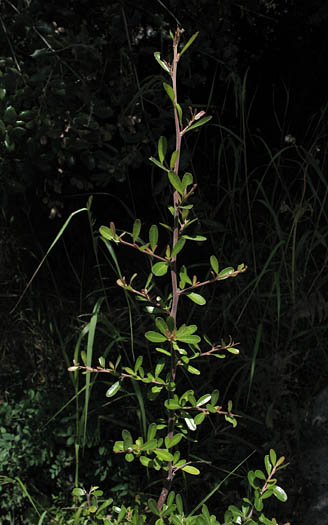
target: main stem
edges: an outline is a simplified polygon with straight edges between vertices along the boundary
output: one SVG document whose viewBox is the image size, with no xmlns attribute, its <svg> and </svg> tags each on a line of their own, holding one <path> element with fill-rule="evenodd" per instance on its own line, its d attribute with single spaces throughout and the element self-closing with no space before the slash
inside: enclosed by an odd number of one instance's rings
<svg viewBox="0 0 328 525">
<path fill-rule="evenodd" d="M 176 145 L 175 150 L 178 152 L 174 167 L 174 171 L 178 174 L 179 169 L 181 138 L 179 117 L 177 109 L 177 68 L 179 59 L 178 48 L 181 33 L 181 29 L 177 27 L 173 44 L 173 60 L 171 72 L 172 84 L 175 99 L 174 108 L 175 131 L 176 137 Z M 174 256 L 171 261 L 172 304 L 170 314 L 174 321 L 174 328 L 176 328 L 177 309 L 178 305 L 179 297 L 177 279 L 177 256 Z M 163 486 L 158 502 L 158 508 L 161 510 L 170 490 L 174 476 L 173 463 L 168 461 L 168 473 Z M 179 195 L 176 190 L 173 195 L 174 215 L 173 236 L 172 249 L 176 245 L 179 238 Z M 170 382 L 174 383 L 176 378 L 176 372 L 177 366 L 176 353 L 171 343 L 171 359 Z M 168 437 L 171 438 L 173 436 L 175 423 L 175 411 L 169 411 L 168 422 Z M 168 397 L 171 398 L 173 394 L 169 390 Z"/>
</svg>

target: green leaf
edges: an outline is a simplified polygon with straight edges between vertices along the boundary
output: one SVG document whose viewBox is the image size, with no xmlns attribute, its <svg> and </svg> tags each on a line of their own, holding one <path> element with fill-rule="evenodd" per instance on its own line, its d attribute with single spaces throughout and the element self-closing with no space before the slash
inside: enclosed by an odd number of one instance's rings
<svg viewBox="0 0 328 525">
<path fill-rule="evenodd" d="M 157 430 L 157 426 L 156 423 L 151 423 L 148 428 L 147 435 L 147 440 L 151 440 L 155 438 Z"/>
<path fill-rule="evenodd" d="M 166 341 L 166 337 L 160 333 L 159 332 L 151 331 L 147 331 L 145 334 L 145 336 L 149 341 L 154 342 L 162 342 Z"/>
<path fill-rule="evenodd" d="M 105 226 L 101 226 L 99 229 L 99 234 L 100 232 L 101 236 L 108 240 L 113 240 L 114 236 L 112 231 L 109 227 Z"/>
<path fill-rule="evenodd" d="M 203 405 L 209 403 L 212 397 L 212 395 L 210 394 L 206 394 L 202 396 L 198 399 L 198 400 L 196 404 L 197 407 L 199 407 Z"/>
<path fill-rule="evenodd" d="M 188 284 L 192 285 L 192 281 L 188 275 L 186 266 L 183 265 L 180 270 L 179 277 L 180 277 L 179 288 L 182 289 L 184 288 L 186 284 Z"/>
<path fill-rule="evenodd" d="M 259 522 L 264 524 L 265 525 L 275 525 L 273 521 L 267 518 L 262 514 L 264 513 L 261 513 L 260 517 L 259 515 Z"/>
<path fill-rule="evenodd" d="M 180 336 L 176 336 L 176 340 L 177 340 L 184 343 L 191 344 L 198 344 L 201 340 L 201 338 L 197 335 L 184 335 Z"/>
<path fill-rule="evenodd" d="M 160 57 L 160 52 L 154 52 L 154 56 L 156 60 L 165 71 L 170 74 L 170 70 L 166 62 L 162 61 Z"/>
<path fill-rule="evenodd" d="M 72 494 L 74 496 L 78 496 L 76 497 L 83 496 L 85 495 L 85 491 L 81 488 L 77 487 L 73 489 Z"/>
<path fill-rule="evenodd" d="M 240 353 L 239 349 L 233 347 L 229 347 L 228 346 L 227 351 L 232 354 L 237 355 Z"/>
<path fill-rule="evenodd" d="M 183 436 L 183 434 L 181 433 L 177 433 L 171 438 L 170 439 L 167 435 L 165 438 L 165 445 L 167 449 L 171 448 L 177 445 L 181 440 Z"/>
<path fill-rule="evenodd" d="M 185 294 L 187 297 L 195 303 L 202 306 L 206 304 L 206 299 L 202 296 L 201 295 L 194 292 L 189 292 Z"/>
<path fill-rule="evenodd" d="M 154 452 L 159 459 L 165 461 L 173 461 L 173 456 L 168 450 L 164 449 L 155 449 Z"/>
<path fill-rule="evenodd" d="M 168 330 L 168 326 L 164 319 L 163 319 L 160 317 L 156 317 L 155 320 L 156 327 L 165 335 L 166 331 Z"/>
<path fill-rule="evenodd" d="M 263 501 L 264 500 L 270 498 L 273 494 L 273 490 L 271 489 L 267 489 L 262 495 L 261 497 Z"/>
<path fill-rule="evenodd" d="M 179 121 L 181 127 L 182 125 L 182 110 L 180 104 L 177 103 L 176 105 L 176 109 L 178 114 L 178 117 Z"/>
<path fill-rule="evenodd" d="M 17 114 L 15 108 L 12 106 L 8 106 L 4 112 L 3 117 L 3 121 L 8 124 L 13 124 L 16 122 L 17 118 Z"/>
<path fill-rule="evenodd" d="M 151 440 L 147 440 L 140 448 L 140 450 L 144 451 L 145 450 L 154 450 L 158 445 L 157 439 L 149 439 Z"/>
<path fill-rule="evenodd" d="M 174 246 L 172 250 L 171 256 L 172 258 L 176 256 L 183 248 L 185 244 L 185 240 L 186 239 L 180 238 Z"/>
<path fill-rule="evenodd" d="M 134 459 L 134 454 L 129 452 L 125 454 L 125 460 L 128 462 L 133 462 L 135 458 Z"/>
<path fill-rule="evenodd" d="M 143 357 L 141 354 L 136 360 L 134 370 L 135 374 L 136 372 L 136 375 L 139 369 L 142 365 L 143 361 Z"/>
<path fill-rule="evenodd" d="M 184 513 L 183 505 L 183 501 L 181 496 L 182 495 L 178 494 L 176 496 L 176 501 L 177 509 L 180 515 L 183 515 Z"/>
<path fill-rule="evenodd" d="M 219 270 L 219 266 L 218 259 L 217 260 L 216 256 L 212 255 L 210 258 L 210 263 L 213 270 L 215 274 L 218 274 Z"/>
<path fill-rule="evenodd" d="M 174 106 L 175 100 L 175 98 L 174 91 L 171 85 L 167 84 L 168 83 L 163 82 L 163 86 L 166 92 L 171 100 Z"/>
<path fill-rule="evenodd" d="M 272 470 L 272 466 L 270 460 L 269 455 L 265 455 L 264 461 L 266 470 L 268 475 L 270 475 Z"/>
<path fill-rule="evenodd" d="M 116 381 L 118 382 L 113 383 L 110 388 L 106 391 L 106 397 L 111 397 L 113 396 L 119 391 L 120 387 L 120 381 Z"/>
<path fill-rule="evenodd" d="M 165 136 L 161 136 L 159 139 L 158 144 L 158 153 L 159 159 L 161 164 L 163 164 L 167 150 L 167 140 Z"/>
<path fill-rule="evenodd" d="M 168 169 L 161 163 L 156 159 L 153 157 L 151 157 L 148 159 L 158 167 L 167 172 L 169 172 L 169 169 Z"/>
<path fill-rule="evenodd" d="M 163 261 L 159 261 L 152 266 L 152 271 L 154 275 L 158 276 L 162 276 L 166 274 L 168 270 L 169 266 L 169 264 Z"/>
<path fill-rule="evenodd" d="M 213 390 L 211 397 L 211 403 L 212 405 L 216 405 L 217 402 L 219 398 L 219 390 L 215 389 L 216 390 Z"/>
<path fill-rule="evenodd" d="M 146 456 L 140 456 L 139 459 L 140 462 L 143 466 L 148 467 L 149 467 L 152 461 L 152 459 Z"/>
<path fill-rule="evenodd" d="M 188 128 L 184 130 L 184 134 L 185 133 L 191 130 L 203 125 L 209 121 L 210 119 L 211 121 L 212 116 L 206 116 L 195 122 L 189 127 Z"/>
<path fill-rule="evenodd" d="M 133 445 L 133 441 L 132 436 L 129 430 L 123 429 L 122 434 L 122 438 L 124 443 L 124 447 L 125 449 L 129 448 Z"/>
<path fill-rule="evenodd" d="M 158 229 L 157 225 L 153 225 L 150 227 L 149 234 L 149 240 L 150 246 L 153 252 L 158 242 Z"/>
<path fill-rule="evenodd" d="M 5 137 L 4 143 L 6 148 L 8 152 L 13 152 L 15 149 L 15 143 L 11 141 L 10 136 L 9 138 L 8 132 Z"/>
<path fill-rule="evenodd" d="M 182 237 L 189 240 L 200 242 L 206 241 L 208 239 L 204 236 L 199 235 L 193 236 L 187 235 L 183 235 Z"/>
<path fill-rule="evenodd" d="M 278 467 L 284 463 L 285 459 L 285 457 L 283 456 L 281 456 L 276 463 L 276 467 Z M 286 465 L 284 467 L 280 467 L 280 468 L 284 468 Z M 279 468 L 278 470 L 280 470 Z"/>
<path fill-rule="evenodd" d="M 258 469 L 256 470 L 255 471 L 255 476 L 260 479 L 265 480 L 266 478 L 266 477 L 263 471 Z"/>
<path fill-rule="evenodd" d="M 185 465 L 187 466 L 182 467 L 181 471 L 182 470 L 190 474 L 195 475 L 199 475 L 200 473 L 199 469 L 195 467 L 190 465 Z"/>
<path fill-rule="evenodd" d="M 275 496 L 279 501 L 286 502 L 288 498 L 286 493 L 281 487 L 277 486 L 276 486 L 272 489 Z"/>
<path fill-rule="evenodd" d="M 197 331 L 197 325 L 188 325 L 182 324 L 176 332 L 176 335 L 179 336 L 183 336 L 193 334 Z"/>
<path fill-rule="evenodd" d="M 224 269 L 218 274 L 218 280 L 223 280 L 227 278 L 233 273 L 234 273 L 234 268 L 232 267 L 228 267 Z"/>
<path fill-rule="evenodd" d="M 155 368 L 155 377 L 159 378 L 158 377 L 161 373 L 165 366 L 166 361 L 165 360 L 164 358 L 161 358 L 159 362 L 157 364 Z"/>
<path fill-rule="evenodd" d="M 0 100 L 3 100 L 5 98 L 6 94 L 6 89 L 4 88 L 0 88 Z"/>
<path fill-rule="evenodd" d="M 181 151 L 177 150 L 172 153 L 170 161 L 170 169 L 171 171 L 175 169 L 174 168 L 175 164 L 180 152 Z M 167 171 L 169 171 L 168 169 Z"/>
<path fill-rule="evenodd" d="M 170 410 L 176 410 L 180 408 L 181 408 L 179 404 L 179 403 L 178 399 L 174 398 L 176 399 L 169 399 L 165 400 L 164 404 L 167 409 Z"/>
<path fill-rule="evenodd" d="M 180 58 L 184 52 L 187 51 L 187 50 L 198 36 L 199 32 L 199 31 L 195 33 L 194 33 L 185 45 L 180 53 Z"/>
<path fill-rule="evenodd" d="M 190 365 L 187 365 L 186 368 L 188 372 L 193 374 L 196 375 L 200 375 L 200 371 L 199 370 L 195 368 Z"/>
<path fill-rule="evenodd" d="M 134 222 L 133 227 L 132 238 L 133 236 L 133 242 L 135 243 L 139 236 L 141 228 L 141 223 L 140 219 L 136 219 Z"/>
<path fill-rule="evenodd" d="M 270 449 L 269 453 L 270 459 L 271 462 L 274 467 L 276 464 L 277 457 L 276 455 L 276 451 L 275 453 L 274 449 Z"/>
<path fill-rule="evenodd" d="M 150 498 L 148 501 L 148 506 L 152 513 L 158 516 L 160 516 L 160 514 L 157 503 L 154 499 Z"/>
<path fill-rule="evenodd" d="M 206 416 L 207 415 L 203 412 L 198 413 L 194 418 L 194 421 L 196 425 L 200 425 L 204 420 Z"/>
<path fill-rule="evenodd" d="M 182 195 L 184 190 L 183 189 L 182 181 L 181 180 L 178 174 L 173 171 L 169 171 L 168 176 L 170 182 L 173 187 Z"/>
<path fill-rule="evenodd" d="M 161 348 L 156 347 L 155 349 L 156 351 L 165 355 L 169 356 L 171 355 L 169 351 Z"/>
<path fill-rule="evenodd" d="M 183 176 L 182 181 L 182 185 L 184 191 L 189 185 L 193 184 L 193 177 L 191 173 L 190 172 L 186 172 Z"/>
</svg>

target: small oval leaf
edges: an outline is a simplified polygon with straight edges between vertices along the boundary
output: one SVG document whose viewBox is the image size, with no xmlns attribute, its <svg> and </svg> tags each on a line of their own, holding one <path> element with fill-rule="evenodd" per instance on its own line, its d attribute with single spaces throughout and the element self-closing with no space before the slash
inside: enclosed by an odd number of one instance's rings
<svg viewBox="0 0 328 525">
<path fill-rule="evenodd" d="M 190 474 L 195 475 L 199 475 L 200 473 L 199 469 L 195 467 L 190 465 L 185 465 L 187 466 L 182 467 L 181 471 L 182 470 Z"/>
<path fill-rule="evenodd" d="M 115 395 L 119 390 L 120 388 L 120 381 L 117 381 L 108 389 L 106 393 L 106 397 L 111 397 Z"/>
<path fill-rule="evenodd" d="M 202 306 L 206 304 L 206 299 L 202 296 L 201 295 L 194 292 L 189 292 L 191 293 L 186 293 L 186 296 L 195 303 Z"/>
<path fill-rule="evenodd" d="M 150 341 L 153 342 L 162 342 L 166 341 L 166 337 L 160 333 L 158 332 L 153 331 L 149 331 L 145 333 L 145 337 Z"/>
<path fill-rule="evenodd" d="M 158 276 L 162 276 L 166 274 L 168 270 L 169 264 L 165 262 L 159 261 L 161 262 L 155 263 L 152 267 L 152 271 L 154 275 Z"/>
</svg>

